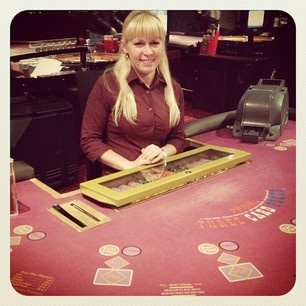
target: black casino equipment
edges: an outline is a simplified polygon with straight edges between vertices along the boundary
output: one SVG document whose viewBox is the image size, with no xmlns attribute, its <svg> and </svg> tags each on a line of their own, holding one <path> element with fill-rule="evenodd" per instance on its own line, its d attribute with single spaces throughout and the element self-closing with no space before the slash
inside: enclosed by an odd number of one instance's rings
<svg viewBox="0 0 306 306">
<path fill-rule="evenodd" d="M 215 114 L 185 123 L 184 128 L 184 133 L 186 138 L 189 137 L 214 130 L 215 130 L 226 127 L 228 125 L 232 125 L 235 119 L 236 112 L 234 109 L 233 111 L 223 112 L 224 113 Z"/>
<path fill-rule="evenodd" d="M 40 101 L 25 97 L 11 97 L 10 133 L 10 156 L 16 160 L 22 160 L 35 169 L 35 177 L 51 187 L 61 186 L 65 184 L 73 182 L 77 174 L 78 166 L 78 141 L 76 133 L 74 114 L 72 106 L 66 99 L 54 97 L 47 101 Z"/>
<path fill-rule="evenodd" d="M 289 118 L 295 121 L 295 109 L 288 108 L 289 102 L 288 91 L 285 85 L 285 81 L 277 79 L 260 79 L 257 85 L 253 85 L 249 87 L 240 100 L 237 110 L 234 110 L 205 117 L 189 122 L 185 123 L 184 129 L 185 137 L 189 137 L 229 126 L 233 126 L 233 135 L 236 137 L 241 137 L 241 141 L 257 143 L 263 140 L 276 140 L 281 134 Z"/>
<path fill-rule="evenodd" d="M 233 135 L 236 137 L 240 137 L 242 141 L 246 142 L 255 143 L 265 140 L 273 141 L 277 140 L 282 133 L 288 121 L 289 103 L 288 89 L 285 86 L 285 81 L 280 79 L 259 79 L 257 85 L 251 85 L 246 91 L 240 100 L 236 112 L 236 116 L 233 128 Z"/>
</svg>

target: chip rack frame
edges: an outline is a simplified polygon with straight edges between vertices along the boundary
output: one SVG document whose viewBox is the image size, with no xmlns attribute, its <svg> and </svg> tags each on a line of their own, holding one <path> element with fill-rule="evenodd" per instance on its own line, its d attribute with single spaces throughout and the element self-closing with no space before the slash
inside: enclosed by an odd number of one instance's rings
<svg viewBox="0 0 306 306">
<path fill-rule="evenodd" d="M 251 158 L 251 153 L 241 150 L 231 148 L 212 145 L 203 143 L 186 137 L 186 145 L 187 151 L 171 156 L 167 157 L 167 166 L 177 164 L 183 161 L 187 161 L 202 154 L 208 154 L 208 152 L 218 152 L 222 155 L 226 155 L 219 158 L 173 174 L 153 180 L 135 187 L 119 192 L 109 187 L 112 186 L 117 186 L 136 178 L 142 176 L 141 171 L 147 171 L 151 169 L 156 169 L 156 167 L 162 167 L 163 163 L 145 166 L 136 167 L 131 169 L 119 171 L 118 172 L 80 183 L 80 190 L 82 194 L 99 202 L 108 205 L 118 207 L 136 203 L 186 186 L 190 184 L 214 175 L 220 174 L 246 162 Z"/>
</svg>

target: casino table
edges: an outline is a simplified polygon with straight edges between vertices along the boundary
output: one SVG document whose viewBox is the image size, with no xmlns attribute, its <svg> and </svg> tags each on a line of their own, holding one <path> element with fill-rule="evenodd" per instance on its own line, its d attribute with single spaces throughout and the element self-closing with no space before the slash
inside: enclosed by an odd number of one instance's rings
<svg viewBox="0 0 306 306">
<path fill-rule="evenodd" d="M 230 128 L 222 128 L 193 136 L 195 140 L 210 144 L 243 150 L 251 153 L 251 158 L 246 162 L 228 171 L 187 185 L 175 190 L 120 209 L 115 209 L 84 196 L 79 190 L 61 195 L 35 179 L 19 182 L 16 187 L 19 204 L 19 215 L 10 217 L 10 269 L 12 286 L 19 294 L 34 296 L 40 295 L 47 296 L 277 296 L 286 294 L 294 287 L 296 275 L 296 121 L 289 120 L 280 138 L 273 142 L 246 143 L 232 136 Z M 70 201 L 80 201 L 107 217 L 104 223 L 81 232 L 76 230 L 49 212 L 53 204 L 65 204 Z"/>
</svg>

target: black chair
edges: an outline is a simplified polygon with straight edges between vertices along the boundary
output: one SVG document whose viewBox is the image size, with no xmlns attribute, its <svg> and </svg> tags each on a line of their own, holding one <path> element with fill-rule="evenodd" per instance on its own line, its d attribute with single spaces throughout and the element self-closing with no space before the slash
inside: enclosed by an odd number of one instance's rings
<svg viewBox="0 0 306 306">
<path fill-rule="evenodd" d="M 88 70 L 84 71 L 78 71 L 76 74 L 76 82 L 78 90 L 78 94 L 79 102 L 81 116 L 82 118 L 84 113 L 86 102 L 91 90 L 93 87 L 98 78 L 102 75 L 104 70 Z M 101 175 L 101 163 L 97 162 L 93 163 L 87 159 L 86 160 L 87 176 L 87 180 L 89 180 L 100 177 Z"/>
</svg>

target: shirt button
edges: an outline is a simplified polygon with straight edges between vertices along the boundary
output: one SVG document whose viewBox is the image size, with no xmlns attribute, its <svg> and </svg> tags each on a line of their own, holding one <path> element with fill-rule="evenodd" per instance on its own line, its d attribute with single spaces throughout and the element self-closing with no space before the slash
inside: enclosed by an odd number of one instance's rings
<svg viewBox="0 0 306 306">
<path fill-rule="evenodd" d="M 150 113 L 152 110 L 151 106 L 149 109 Z"/>
<path fill-rule="evenodd" d="M 148 95 L 150 91 L 148 90 L 146 92 Z"/>
</svg>

